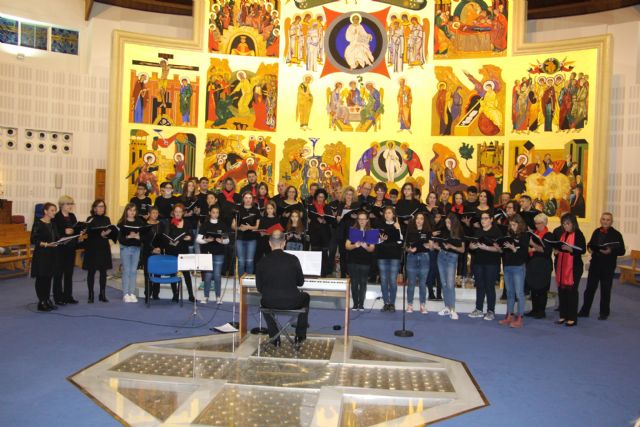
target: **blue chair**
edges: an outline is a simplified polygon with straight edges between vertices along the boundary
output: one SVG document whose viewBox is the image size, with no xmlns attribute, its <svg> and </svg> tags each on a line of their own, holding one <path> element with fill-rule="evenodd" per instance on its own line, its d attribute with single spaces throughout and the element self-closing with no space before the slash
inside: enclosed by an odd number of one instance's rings
<svg viewBox="0 0 640 427">
<path fill-rule="evenodd" d="M 153 255 L 148 258 L 147 265 L 148 280 L 144 282 L 147 284 L 145 290 L 147 307 L 150 307 L 150 297 L 151 293 L 149 289 L 152 283 L 163 284 L 179 284 L 180 288 L 180 294 L 182 294 L 182 278 L 178 274 L 178 264 L 176 256 L 166 255 Z"/>
</svg>

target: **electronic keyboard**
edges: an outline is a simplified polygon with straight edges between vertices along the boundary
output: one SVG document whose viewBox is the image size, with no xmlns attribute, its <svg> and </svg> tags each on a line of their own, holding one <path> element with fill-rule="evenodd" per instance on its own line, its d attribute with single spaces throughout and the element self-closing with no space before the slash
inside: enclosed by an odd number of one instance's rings
<svg viewBox="0 0 640 427">
<path fill-rule="evenodd" d="M 329 278 L 305 277 L 304 285 L 299 289 L 304 290 L 338 291 L 347 291 L 348 279 L 336 278 Z M 243 287 L 255 288 L 256 286 L 255 275 L 245 275 L 241 281 Z"/>
</svg>

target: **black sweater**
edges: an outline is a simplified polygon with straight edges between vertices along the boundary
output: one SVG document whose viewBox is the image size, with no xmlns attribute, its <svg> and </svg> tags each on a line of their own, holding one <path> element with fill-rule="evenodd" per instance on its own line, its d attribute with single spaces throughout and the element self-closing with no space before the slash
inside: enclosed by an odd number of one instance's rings
<svg viewBox="0 0 640 427">
<path fill-rule="evenodd" d="M 528 260 L 528 250 L 530 235 L 526 232 L 513 236 L 518 241 L 515 245 L 517 250 L 514 253 L 511 249 L 503 247 L 503 266 L 520 266 L 525 264 Z"/>
<path fill-rule="evenodd" d="M 487 264 L 500 264 L 501 253 L 497 252 L 493 252 L 484 250 L 480 248 L 473 250 L 473 261 L 474 263 L 486 265 Z M 502 237 L 502 234 L 496 225 L 492 225 L 490 229 L 486 231 L 482 228 L 475 229 L 474 236 L 480 238 L 485 237 L 489 239 L 494 240 Z"/>
<path fill-rule="evenodd" d="M 389 224 L 384 221 L 377 221 L 375 225 L 380 231 L 380 233 L 386 235 L 387 239 L 376 245 L 376 251 L 375 251 L 377 259 L 400 259 L 402 254 L 402 246 L 400 230 L 395 228 L 394 224 Z"/>
</svg>

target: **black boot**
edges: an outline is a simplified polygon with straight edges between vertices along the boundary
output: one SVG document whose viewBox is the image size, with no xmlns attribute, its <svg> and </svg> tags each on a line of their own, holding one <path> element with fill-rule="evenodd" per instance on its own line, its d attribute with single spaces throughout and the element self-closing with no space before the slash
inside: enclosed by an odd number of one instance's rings
<svg viewBox="0 0 640 427">
<path fill-rule="evenodd" d="M 177 303 L 178 301 L 179 303 L 179 297 L 178 293 L 177 284 L 173 283 L 171 285 L 173 296 L 172 301 Z"/>
<path fill-rule="evenodd" d="M 191 284 L 187 284 L 188 298 L 190 302 L 194 302 L 195 300 L 195 298 L 193 292 L 192 286 Z"/>
<path fill-rule="evenodd" d="M 38 304 L 37 309 L 39 311 L 48 312 L 52 310 L 44 301 L 40 301 Z"/>
<path fill-rule="evenodd" d="M 94 290 L 93 283 L 89 284 L 89 283 L 87 284 L 88 288 L 88 303 L 90 304 L 94 303 Z"/>
<path fill-rule="evenodd" d="M 428 295 L 428 299 L 431 300 L 436 300 L 436 297 L 434 293 L 432 287 L 430 290 L 429 288 Z"/>
<path fill-rule="evenodd" d="M 99 301 L 104 302 L 109 302 L 107 298 L 106 297 L 106 284 L 101 284 L 100 286 Z"/>
</svg>

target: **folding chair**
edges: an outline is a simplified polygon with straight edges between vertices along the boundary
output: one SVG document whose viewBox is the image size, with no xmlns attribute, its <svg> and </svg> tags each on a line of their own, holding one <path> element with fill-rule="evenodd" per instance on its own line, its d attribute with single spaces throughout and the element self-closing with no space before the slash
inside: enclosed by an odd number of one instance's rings
<svg viewBox="0 0 640 427">
<path fill-rule="evenodd" d="M 280 337 L 283 335 L 292 346 L 296 352 L 299 350 L 299 345 L 295 343 L 294 339 L 292 338 L 290 329 L 295 320 L 297 322 L 298 315 L 304 313 L 308 313 L 309 309 L 307 307 L 299 309 L 289 309 L 291 310 L 276 309 L 261 307 L 260 309 L 261 315 L 266 317 L 267 315 L 271 316 L 274 320 L 278 329 L 278 331 L 276 335 L 265 342 L 267 344 L 275 344 Z M 278 316 L 289 316 L 288 320 L 284 323 L 279 322 Z"/>
<path fill-rule="evenodd" d="M 166 255 L 153 255 L 148 258 L 147 265 L 148 280 L 145 283 L 146 305 L 150 308 L 151 286 L 153 283 L 164 284 L 170 284 L 177 283 L 182 289 L 182 278 L 178 274 L 178 265 L 176 256 Z"/>
</svg>

